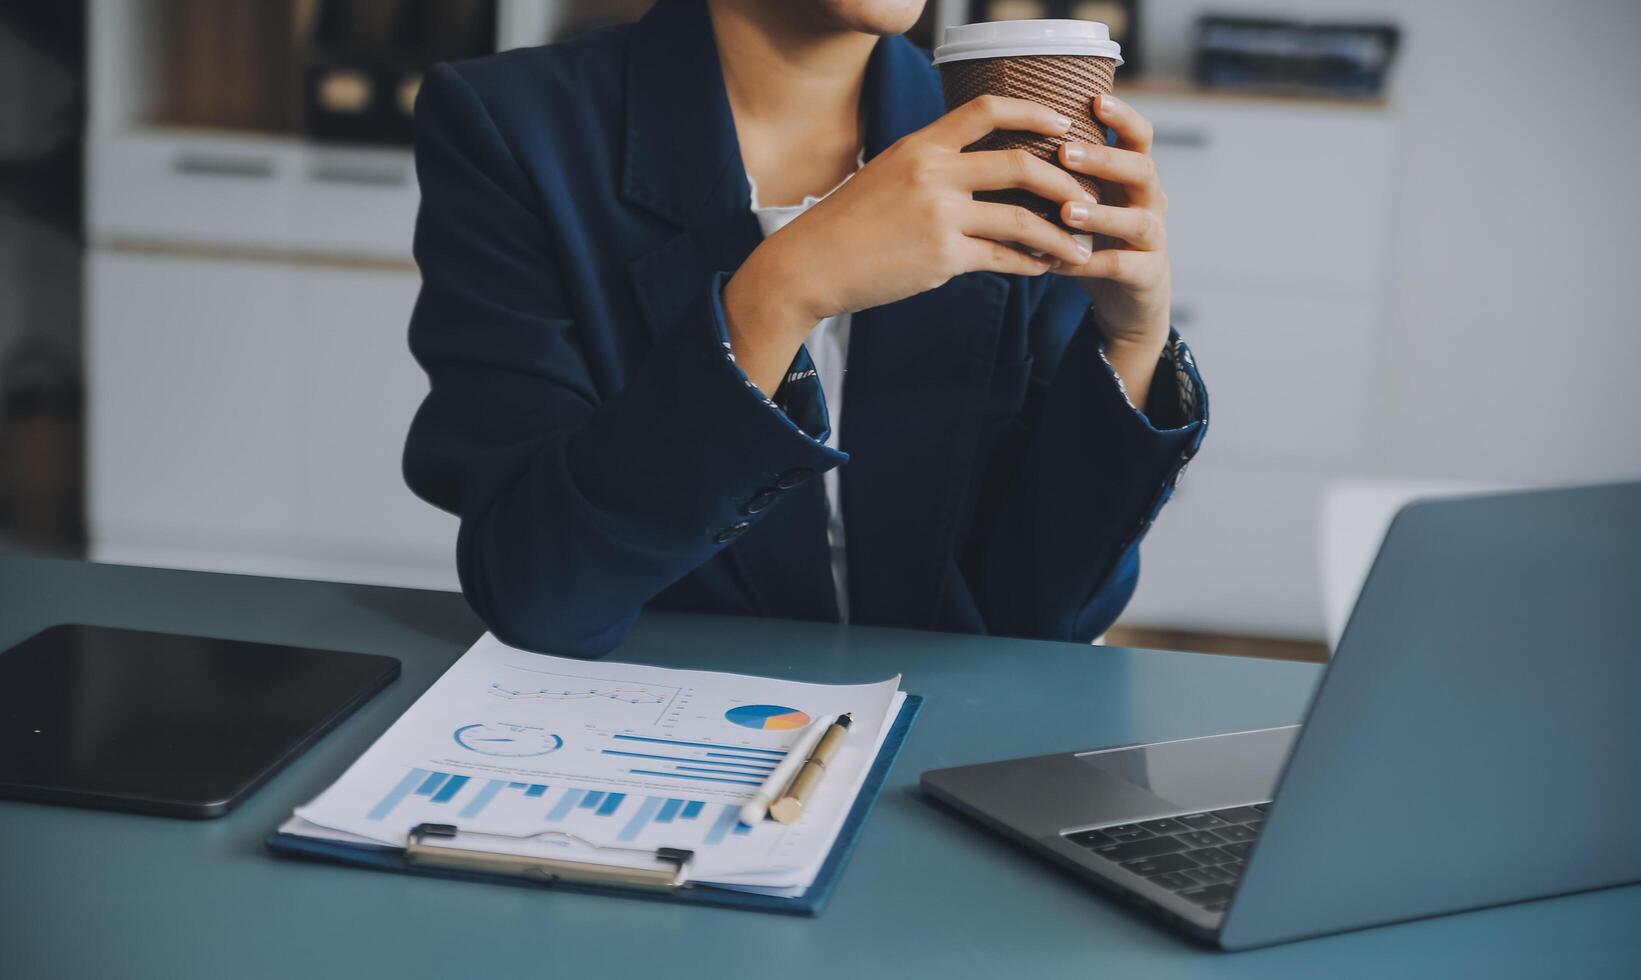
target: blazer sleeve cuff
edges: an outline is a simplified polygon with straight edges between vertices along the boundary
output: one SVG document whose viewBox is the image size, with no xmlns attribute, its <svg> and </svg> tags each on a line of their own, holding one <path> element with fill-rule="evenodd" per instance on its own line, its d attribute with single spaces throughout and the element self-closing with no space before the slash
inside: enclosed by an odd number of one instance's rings
<svg viewBox="0 0 1641 980">
<path fill-rule="evenodd" d="M 1114 447 L 1135 484 L 1134 489 L 1150 496 L 1142 511 L 1141 532 L 1153 522 L 1170 496 L 1189 461 L 1198 453 L 1210 423 L 1208 394 L 1191 351 L 1175 330 L 1171 329 L 1143 411 L 1136 409 L 1128 398 L 1121 379 L 1107 359 L 1093 322 L 1084 322 L 1082 335 L 1068 351 L 1067 360 L 1075 363 L 1077 348 L 1095 353 L 1102 380 L 1089 388 L 1096 415 L 1111 419 L 1115 442 L 1106 444 L 1108 450 Z"/>
<path fill-rule="evenodd" d="M 605 517 L 656 547 L 670 541 L 720 547 L 751 528 L 785 492 L 848 460 L 847 454 L 827 447 L 764 397 L 722 348 L 725 331 L 720 292 L 725 277 L 720 273 L 645 360 L 626 388 L 605 403 L 587 428 L 578 433 L 570 449 L 575 472 L 587 475 L 583 496 L 600 502 Z M 647 432 L 637 453 L 632 439 L 619 438 L 620 433 Z"/>
<path fill-rule="evenodd" d="M 1208 423 L 1208 407 L 1207 394 L 1196 365 L 1194 354 L 1173 328 L 1165 345 L 1143 410 L 1135 406 L 1121 377 L 1107 359 L 1103 345 L 1099 349 L 1100 360 L 1110 381 L 1148 427 L 1160 431 L 1180 430 L 1196 425 L 1205 430 Z"/>
<path fill-rule="evenodd" d="M 1073 631 L 1078 635 L 1093 635 L 1107 628 L 1124 606 L 1138 578 L 1137 546 L 1172 496 L 1188 464 L 1199 450 L 1209 423 L 1208 396 L 1191 351 L 1172 327 L 1143 411 L 1135 408 L 1123 388 L 1121 379 L 1107 360 L 1101 343 L 1090 343 L 1084 350 L 1092 348 L 1111 383 L 1090 385 L 1094 400 L 1102 405 L 1096 412 L 1115 421 L 1103 450 L 1121 460 L 1126 477 L 1107 488 L 1107 513 L 1121 515 L 1115 528 L 1121 533 L 1113 561 L 1082 600 Z M 1097 336 L 1095 325 L 1086 321 L 1082 329 Z M 1075 340 L 1067 357 L 1079 346 Z"/>
<path fill-rule="evenodd" d="M 829 412 L 815 365 L 806 347 L 800 346 L 773 396 L 765 396 L 736 361 L 722 308 L 722 288 L 726 280 L 720 275 L 714 287 L 714 322 L 724 356 L 748 389 L 770 410 L 778 413 L 817 443 L 825 443 L 830 436 Z"/>
</svg>

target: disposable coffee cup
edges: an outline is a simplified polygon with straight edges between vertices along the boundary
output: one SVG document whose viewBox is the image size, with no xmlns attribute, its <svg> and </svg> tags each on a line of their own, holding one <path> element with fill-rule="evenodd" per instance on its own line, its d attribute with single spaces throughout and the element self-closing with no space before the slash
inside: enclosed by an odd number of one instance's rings
<svg viewBox="0 0 1641 980">
<path fill-rule="evenodd" d="M 940 71 L 945 103 L 949 111 L 985 94 L 1025 99 L 1047 105 L 1073 121 L 1066 137 L 1047 137 L 1028 132 L 995 131 L 967 147 L 965 151 L 1021 149 L 1054 163 L 1060 146 L 1067 141 L 1104 144 L 1104 129 L 1092 116 L 1092 99 L 1112 91 L 1115 69 L 1123 63 L 1119 44 L 1111 40 L 1107 25 L 1090 21 L 1051 19 L 981 23 L 947 28 L 934 52 L 934 64 Z M 1064 228 L 1059 218 L 1060 202 L 1051 202 L 1022 190 L 976 192 L 976 199 L 1022 206 Z M 1099 191 L 1093 178 L 1072 174 L 1097 202 Z"/>
</svg>

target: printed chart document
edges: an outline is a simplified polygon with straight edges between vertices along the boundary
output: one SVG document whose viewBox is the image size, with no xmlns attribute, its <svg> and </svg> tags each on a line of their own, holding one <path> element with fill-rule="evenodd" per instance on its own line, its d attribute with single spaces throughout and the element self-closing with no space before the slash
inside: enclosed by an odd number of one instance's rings
<svg viewBox="0 0 1641 980">
<path fill-rule="evenodd" d="M 817 876 L 900 706 L 899 677 L 868 685 L 820 685 L 741 675 L 560 658 L 517 650 L 487 634 L 446 672 L 338 781 L 297 812 L 282 831 L 312 837 L 403 846 L 412 827 L 426 822 L 460 827 L 462 848 L 634 867 L 655 867 L 658 846 L 692 850 L 691 881 L 778 895 L 800 895 Z M 852 711 L 850 733 L 797 823 L 740 824 L 738 813 L 814 718 Z"/>
</svg>

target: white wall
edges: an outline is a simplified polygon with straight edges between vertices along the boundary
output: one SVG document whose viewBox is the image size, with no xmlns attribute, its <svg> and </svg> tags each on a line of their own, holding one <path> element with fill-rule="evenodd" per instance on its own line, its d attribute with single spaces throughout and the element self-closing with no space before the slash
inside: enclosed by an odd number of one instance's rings
<svg viewBox="0 0 1641 980">
<path fill-rule="evenodd" d="M 1641 416 L 1641 295 L 1641 130 L 1633 93 L 1641 90 L 1641 4 L 1631 0 L 1530 3 L 1525 0 L 1317 0 L 1212 2 L 1147 0 L 1148 63 L 1161 72 L 1186 70 L 1191 22 L 1201 12 L 1228 9 L 1316 18 L 1391 19 L 1403 27 L 1403 45 L 1394 72 L 1391 111 L 1397 124 L 1387 301 L 1379 348 L 1381 385 L 1370 435 L 1370 457 L 1380 473 L 1510 482 L 1557 482 L 1641 477 L 1641 437 L 1631 427 Z M 1295 351 L 1291 361 L 1272 365 L 1274 385 L 1286 371 L 1319 369 L 1326 351 Z M 1324 406 L 1295 406 L 1295 411 L 1328 411 Z M 1203 364 L 1211 389 L 1213 364 Z"/>
</svg>

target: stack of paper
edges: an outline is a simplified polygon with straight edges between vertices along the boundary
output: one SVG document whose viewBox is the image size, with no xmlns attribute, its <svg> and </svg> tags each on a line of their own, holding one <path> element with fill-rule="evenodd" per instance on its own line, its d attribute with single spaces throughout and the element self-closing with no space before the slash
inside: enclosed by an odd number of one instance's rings
<svg viewBox="0 0 1641 980">
<path fill-rule="evenodd" d="M 285 833 L 336 840 L 403 846 L 412 827 L 424 823 L 456 825 L 462 848 L 633 867 L 656 867 L 656 847 L 692 850 L 691 881 L 775 895 L 800 895 L 815 880 L 904 698 L 896 678 L 870 685 L 817 685 L 740 675 L 559 658 L 520 651 L 486 635 L 439 679 L 340 779 L 285 824 Z M 854 715 L 850 733 L 797 823 L 741 825 L 738 813 L 814 718 L 848 711 Z"/>
</svg>

